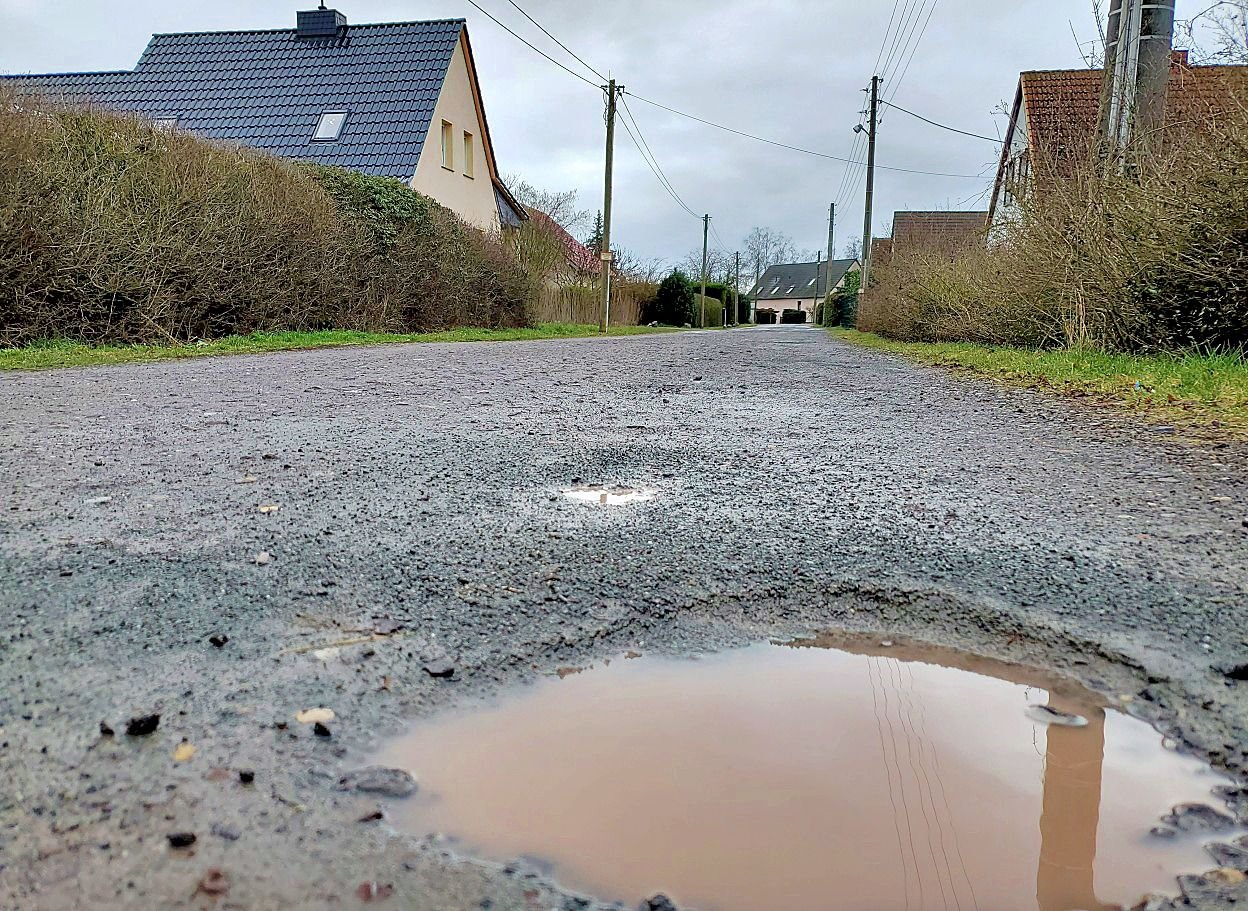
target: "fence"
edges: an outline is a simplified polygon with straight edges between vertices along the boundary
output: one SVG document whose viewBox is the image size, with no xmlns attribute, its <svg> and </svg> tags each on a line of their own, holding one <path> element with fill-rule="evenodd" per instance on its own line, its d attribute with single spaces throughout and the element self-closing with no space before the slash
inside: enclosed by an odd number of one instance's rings
<svg viewBox="0 0 1248 911">
<path fill-rule="evenodd" d="M 549 323 L 598 324 L 601 317 L 601 294 L 598 287 L 584 285 L 565 287 L 548 285 L 543 288 L 532 315 L 535 322 Z M 640 323 L 642 302 L 652 293 L 652 286 L 621 283 L 613 287 L 610 317 L 612 325 L 634 326 Z"/>
</svg>

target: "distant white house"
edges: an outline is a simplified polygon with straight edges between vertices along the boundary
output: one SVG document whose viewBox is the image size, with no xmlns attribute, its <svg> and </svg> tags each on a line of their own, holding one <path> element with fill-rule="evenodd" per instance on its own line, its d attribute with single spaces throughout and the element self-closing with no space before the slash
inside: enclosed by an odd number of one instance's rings
<svg viewBox="0 0 1248 911">
<path fill-rule="evenodd" d="M 784 310 L 802 310 L 805 322 L 813 322 L 818 301 L 837 290 L 844 288 L 848 277 L 861 270 L 861 264 L 856 258 L 818 263 L 814 262 L 775 265 L 769 268 L 749 293 L 755 321 L 760 321 L 758 314 L 763 313 L 762 322 L 779 322 Z M 773 313 L 775 318 L 768 318 Z"/>
</svg>

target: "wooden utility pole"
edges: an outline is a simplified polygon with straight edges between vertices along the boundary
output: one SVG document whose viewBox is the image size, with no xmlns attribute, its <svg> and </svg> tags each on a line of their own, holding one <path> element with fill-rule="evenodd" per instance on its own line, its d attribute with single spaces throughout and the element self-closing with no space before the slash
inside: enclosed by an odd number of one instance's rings
<svg viewBox="0 0 1248 911">
<path fill-rule="evenodd" d="M 611 79 L 608 86 L 603 87 L 606 94 L 606 138 L 605 183 L 602 244 L 601 249 L 601 268 L 602 304 L 600 324 L 600 332 L 604 334 L 608 331 L 610 320 L 611 283 L 612 275 L 611 228 L 612 216 L 614 139 L 617 101 L 624 88 Z"/>
<path fill-rule="evenodd" d="M 862 246 L 862 274 L 860 294 L 866 291 L 869 286 L 871 259 L 874 185 L 878 116 L 878 99 L 880 76 L 876 75 L 872 79 L 870 93 L 868 140 L 868 153 L 864 227 Z"/>
<path fill-rule="evenodd" d="M 700 328 L 706 328 L 706 293 L 708 262 L 708 243 L 710 215 L 706 214 L 703 219 L 704 225 L 704 236 L 701 277 L 701 319 Z"/>
</svg>

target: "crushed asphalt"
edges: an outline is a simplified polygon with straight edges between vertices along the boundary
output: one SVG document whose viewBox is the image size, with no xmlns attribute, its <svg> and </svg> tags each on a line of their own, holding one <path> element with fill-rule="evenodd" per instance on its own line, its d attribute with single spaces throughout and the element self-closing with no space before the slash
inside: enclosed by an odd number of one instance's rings
<svg viewBox="0 0 1248 911">
<path fill-rule="evenodd" d="M 125 908 L 338 909 L 382 901 L 407 909 L 571 909 L 597 906 L 595 898 L 570 896 L 521 861 L 503 868 L 460 859 L 443 840 L 399 837 L 386 824 L 387 787 L 407 787 L 382 773 L 358 774 L 374 749 L 410 721 L 583 662 L 628 650 L 683 655 L 834 629 L 907 636 L 1062 673 L 1090 685 L 1212 764 L 1242 777 L 1248 770 L 1248 576 L 1248 449 L 1196 441 L 1102 411 L 958 377 L 836 342 L 814 328 L 778 328 L 565 341 L 352 348 L 0 376 L 0 840 L 0 910 Z M 585 484 L 645 488 L 656 496 L 614 508 L 567 499 L 560 491 Z M 1248 887 L 1194 877 L 1183 884 L 1185 908 L 1225 908 Z"/>
</svg>

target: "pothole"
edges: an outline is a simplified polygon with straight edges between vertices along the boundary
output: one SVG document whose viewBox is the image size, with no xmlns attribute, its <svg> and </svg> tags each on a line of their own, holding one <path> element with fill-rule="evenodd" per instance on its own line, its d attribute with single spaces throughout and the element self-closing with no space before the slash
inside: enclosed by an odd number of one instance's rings
<svg viewBox="0 0 1248 911">
<path fill-rule="evenodd" d="M 657 496 L 658 491 L 651 488 L 619 486 L 580 485 L 560 491 L 566 498 L 583 503 L 607 506 L 619 506 L 652 500 Z"/>
<path fill-rule="evenodd" d="M 822 643 L 756 646 L 690 661 L 650 657 L 614 661 L 542 681 L 491 704 L 420 723 L 379 757 L 381 764 L 408 769 L 421 781 L 419 794 L 395 808 L 395 822 L 406 832 L 447 835 L 467 854 L 502 862 L 529 857 L 567 888 L 631 904 L 662 891 L 683 907 L 717 911 L 806 911 L 820 906 L 905 911 L 989 908 L 1001 911 L 1067 911 L 1131 905 L 1147 892 L 1175 892 L 1175 876 L 1212 867 L 1203 845 L 1238 833 L 1209 831 L 1206 810 L 1218 826 L 1232 822 L 1213 808 L 1212 788 L 1232 784 L 1196 759 L 1167 748 L 1158 732 L 1069 682 L 943 650 L 839 641 L 837 649 Z M 1190 820 L 1156 828 L 1173 806 L 1205 804 Z"/>
</svg>

